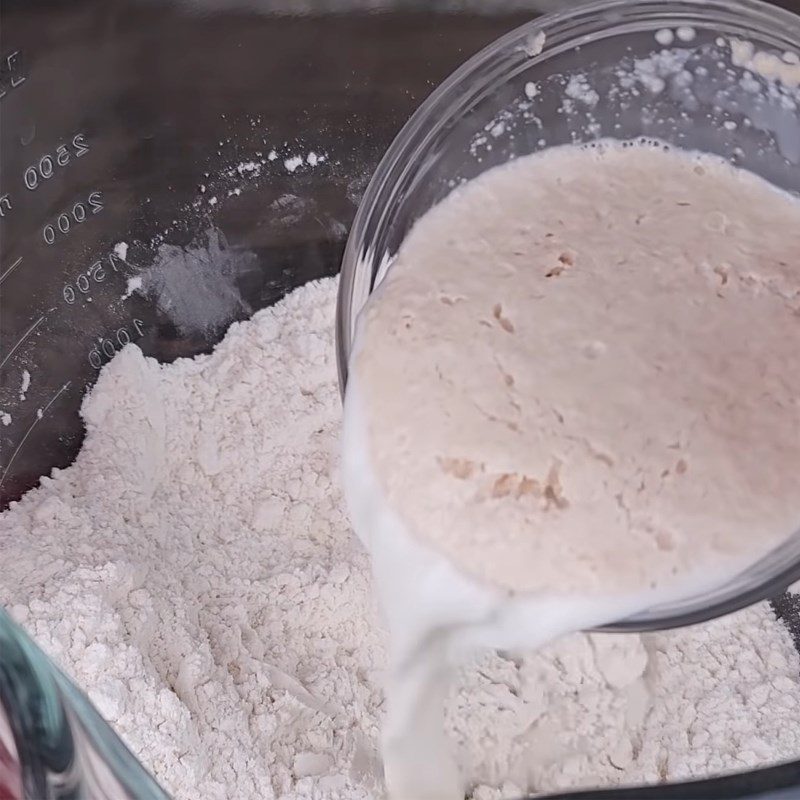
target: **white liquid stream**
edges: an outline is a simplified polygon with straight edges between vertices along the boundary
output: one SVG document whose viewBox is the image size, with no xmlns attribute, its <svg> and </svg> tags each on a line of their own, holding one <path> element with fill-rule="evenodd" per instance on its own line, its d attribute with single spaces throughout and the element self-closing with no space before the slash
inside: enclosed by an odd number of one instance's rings
<svg viewBox="0 0 800 800">
<path fill-rule="evenodd" d="M 673 586 L 670 590 L 652 591 L 631 596 L 610 595 L 603 599 L 547 593 L 532 595 L 507 593 L 477 582 L 457 570 L 447 559 L 414 539 L 386 501 L 370 463 L 358 377 L 351 372 L 348 383 L 344 412 L 342 468 L 346 499 L 355 531 L 371 554 L 375 586 L 391 640 L 390 660 L 386 685 L 387 710 L 382 733 L 382 751 L 388 795 L 397 800 L 463 800 L 464 786 L 444 733 L 443 706 L 455 671 L 474 651 L 485 648 L 511 650 L 539 648 L 563 635 L 617 621 L 658 604 L 672 602 L 695 592 L 713 589 L 731 575 Z"/>
</svg>

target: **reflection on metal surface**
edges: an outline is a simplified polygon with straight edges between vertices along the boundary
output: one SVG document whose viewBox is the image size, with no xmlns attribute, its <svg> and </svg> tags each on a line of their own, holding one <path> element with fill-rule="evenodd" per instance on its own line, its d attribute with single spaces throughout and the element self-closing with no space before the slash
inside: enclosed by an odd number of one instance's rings
<svg viewBox="0 0 800 800">
<path fill-rule="evenodd" d="M 0 362 L 0 367 L 1 369 L 17 350 L 25 341 L 42 323 L 48 314 L 43 314 L 27 329 Z M 54 309 L 50 309 L 51 312 Z"/>
<path fill-rule="evenodd" d="M 0 477 L 0 488 L 1 488 L 10 470 L 12 469 L 14 461 L 24 445 L 34 428 L 49 410 L 56 401 L 69 387 L 71 382 L 67 381 L 46 404 L 43 408 L 37 410 L 36 417 L 24 434 L 11 455 Z"/>
<path fill-rule="evenodd" d="M 7 269 L 4 270 L 0 276 L 0 284 L 21 264 L 23 260 L 22 256 L 20 256 L 14 260 Z"/>
</svg>

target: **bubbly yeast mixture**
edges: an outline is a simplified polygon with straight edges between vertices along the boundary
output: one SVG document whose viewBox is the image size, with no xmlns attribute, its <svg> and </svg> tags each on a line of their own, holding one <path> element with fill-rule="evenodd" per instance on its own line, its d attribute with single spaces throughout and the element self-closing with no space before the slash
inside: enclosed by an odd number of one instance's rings
<svg viewBox="0 0 800 800">
<path fill-rule="evenodd" d="M 713 157 L 656 146 L 604 143 L 592 148 L 560 147 L 493 169 L 455 191 L 416 224 L 363 317 L 352 367 L 360 388 L 371 464 L 387 501 L 413 536 L 446 557 L 465 574 L 502 590 L 596 593 L 649 591 L 698 574 L 705 579 L 754 560 L 800 527 L 800 203 L 757 177 Z"/>
</svg>

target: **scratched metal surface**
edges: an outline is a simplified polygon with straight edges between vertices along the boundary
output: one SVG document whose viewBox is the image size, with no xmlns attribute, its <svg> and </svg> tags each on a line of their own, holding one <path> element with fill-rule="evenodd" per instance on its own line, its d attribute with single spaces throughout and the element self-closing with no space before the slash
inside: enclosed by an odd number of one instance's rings
<svg viewBox="0 0 800 800">
<path fill-rule="evenodd" d="M 78 412 L 82 394 L 97 376 L 97 369 L 126 339 L 137 340 L 145 352 L 164 361 L 209 350 L 224 333 L 225 324 L 196 335 L 181 334 L 164 314 L 140 296 L 118 303 L 131 269 L 113 258 L 114 242 L 133 242 L 137 271 L 155 257 L 152 234 L 178 219 L 166 240 L 184 246 L 211 224 L 222 233 L 234 253 L 250 254 L 235 277 L 245 303 L 226 323 L 272 303 L 306 280 L 336 273 L 360 193 L 394 135 L 430 89 L 479 48 L 545 8 L 565 4 L 564 0 L 440 0 L 435 4 L 386 0 L 346 0 L 347 13 L 291 15 L 264 13 L 289 7 L 284 0 L 189 0 L 177 4 L 145 0 L 2 0 L 0 105 L 0 410 L 13 409 L 11 423 L 0 427 L 0 498 L 3 506 L 37 483 L 41 475 L 72 462 L 84 435 Z M 266 143 L 303 142 L 332 155 L 328 163 L 300 176 L 277 170 L 255 190 L 230 199 L 212 214 L 186 216 L 185 210 L 209 175 L 266 147 Z M 269 209 L 289 192 L 310 202 L 314 209 L 286 226 Z M 800 599 L 785 594 L 773 603 L 800 647 Z M 24 403 L 18 400 L 24 368 L 33 378 Z M 781 5 L 800 12 L 800 0 L 788 0 Z M 81 292 L 88 272 L 92 291 Z M 326 7 L 346 8 L 329 0 Z"/>
</svg>

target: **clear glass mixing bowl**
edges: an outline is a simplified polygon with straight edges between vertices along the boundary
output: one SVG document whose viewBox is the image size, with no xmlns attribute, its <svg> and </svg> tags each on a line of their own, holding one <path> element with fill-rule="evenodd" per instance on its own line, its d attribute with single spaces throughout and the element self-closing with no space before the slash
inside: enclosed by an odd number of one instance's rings
<svg viewBox="0 0 800 800">
<path fill-rule="evenodd" d="M 800 17 L 755 0 L 677 0 L 670 2 L 600 0 L 525 25 L 490 45 L 450 76 L 413 115 L 384 156 L 364 196 L 349 237 L 342 268 L 338 308 L 338 355 L 341 387 L 346 386 L 348 362 L 358 314 L 390 266 L 390 262 L 414 222 L 456 186 L 508 160 L 554 146 L 608 137 L 618 139 L 653 138 L 684 148 L 715 153 L 758 174 L 784 189 L 800 195 L 800 91 L 791 80 L 780 82 L 734 64 L 731 40 L 749 41 L 757 51 L 773 54 L 789 68 L 800 52 Z M 658 607 L 603 628 L 615 631 L 660 629 L 701 622 L 779 593 L 800 577 L 800 532 L 762 560 L 715 591 Z"/>
<path fill-rule="evenodd" d="M 132 754 L 81 692 L 44 655 L 0 609 L 0 798 L 6 800 L 169 800 L 168 796 Z"/>
</svg>

